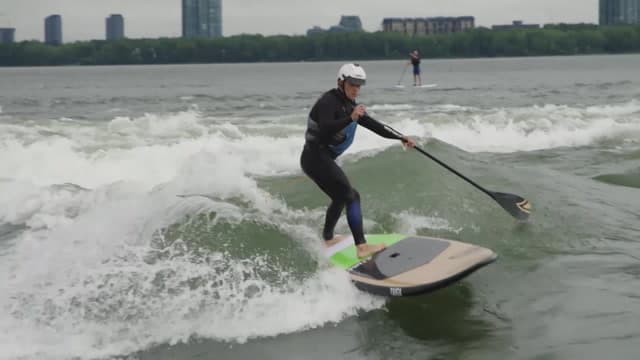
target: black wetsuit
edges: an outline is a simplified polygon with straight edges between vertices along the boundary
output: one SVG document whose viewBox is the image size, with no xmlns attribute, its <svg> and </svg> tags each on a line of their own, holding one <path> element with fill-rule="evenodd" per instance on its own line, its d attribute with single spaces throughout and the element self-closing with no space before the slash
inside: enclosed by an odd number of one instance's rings
<svg viewBox="0 0 640 360">
<path fill-rule="evenodd" d="M 327 210 L 323 232 L 324 239 L 329 240 L 333 238 L 334 230 L 343 208 L 347 208 L 347 220 L 356 244 L 365 243 L 359 194 L 351 185 L 347 177 L 334 160 L 351 145 L 358 124 L 363 126 L 385 138 L 398 139 L 398 136 L 388 130 L 381 124 L 367 115 L 361 117 L 357 123 L 350 118 L 356 104 L 345 96 L 341 90 L 333 89 L 323 94 L 310 111 L 307 130 L 305 136 L 306 142 L 300 159 L 302 169 L 331 199 L 331 204 Z"/>
<path fill-rule="evenodd" d="M 420 57 L 416 55 L 417 56 L 411 56 L 411 62 L 413 66 L 413 74 L 415 75 L 419 75 L 420 73 L 420 61 L 421 63 Z"/>
</svg>

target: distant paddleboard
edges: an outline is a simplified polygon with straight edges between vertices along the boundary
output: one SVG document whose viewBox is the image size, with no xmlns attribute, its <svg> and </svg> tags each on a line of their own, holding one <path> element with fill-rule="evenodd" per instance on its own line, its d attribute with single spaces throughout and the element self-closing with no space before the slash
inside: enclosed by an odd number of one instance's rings
<svg viewBox="0 0 640 360">
<path fill-rule="evenodd" d="M 427 88 L 433 88 L 438 86 L 438 84 L 424 84 L 417 86 L 410 86 L 406 87 L 406 86 L 401 84 L 397 84 L 393 87 L 401 89 L 408 88 L 420 88 L 418 89 Z"/>
<path fill-rule="evenodd" d="M 417 236 L 406 236 L 399 234 L 378 234 L 366 236 L 368 244 L 385 243 L 387 248 L 366 259 L 358 259 L 352 236 L 350 236 L 326 249 L 326 255 L 334 265 L 346 270 L 357 288 L 377 295 L 390 296 L 407 296 L 423 294 L 445 287 L 464 278 L 480 268 L 489 264 L 497 259 L 497 255 L 489 249 L 457 241 L 437 238 Z"/>
</svg>

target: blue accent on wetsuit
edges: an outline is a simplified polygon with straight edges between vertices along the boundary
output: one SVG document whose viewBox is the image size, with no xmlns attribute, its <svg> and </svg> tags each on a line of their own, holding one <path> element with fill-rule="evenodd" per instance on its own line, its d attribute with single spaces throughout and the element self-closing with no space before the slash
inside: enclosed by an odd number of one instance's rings
<svg viewBox="0 0 640 360">
<path fill-rule="evenodd" d="M 352 122 L 342 130 L 345 136 L 344 141 L 336 145 L 329 145 L 329 147 L 333 153 L 335 157 L 339 156 L 351 146 L 355 137 L 357 126 L 357 122 Z"/>
<path fill-rule="evenodd" d="M 359 229 L 363 229 L 362 218 L 362 212 L 361 210 L 359 194 L 357 194 L 355 200 L 347 204 L 346 208 L 347 216 L 347 220 L 350 228 L 355 229 L 355 228 Z"/>
</svg>

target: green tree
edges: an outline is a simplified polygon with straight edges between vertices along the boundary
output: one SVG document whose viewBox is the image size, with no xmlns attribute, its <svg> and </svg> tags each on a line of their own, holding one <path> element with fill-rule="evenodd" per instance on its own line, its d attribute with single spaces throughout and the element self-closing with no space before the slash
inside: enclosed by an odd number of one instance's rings
<svg viewBox="0 0 640 360">
<path fill-rule="evenodd" d="M 424 58 L 516 56 L 560 55 L 640 52 L 640 26 L 627 25 L 603 27 L 588 24 L 566 25 L 547 25 L 542 29 L 492 30 L 481 28 L 459 33 L 410 36 L 399 33 L 374 32 L 340 33 L 323 33 L 310 36 L 267 36 L 247 34 L 215 39 L 196 38 L 124 39 L 116 41 L 98 40 L 65 44 L 61 46 L 52 46 L 33 41 L 26 41 L 13 44 L 0 44 L 0 66 L 72 65 L 196 63 L 278 61 L 362 60 L 369 59 L 406 59 L 411 50 L 418 49 Z"/>
</svg>

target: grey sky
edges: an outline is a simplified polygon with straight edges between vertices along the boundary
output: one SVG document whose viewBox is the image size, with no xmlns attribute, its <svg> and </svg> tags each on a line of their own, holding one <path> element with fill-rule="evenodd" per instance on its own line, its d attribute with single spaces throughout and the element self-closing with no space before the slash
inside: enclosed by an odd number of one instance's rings
<svg viewBox="0 0 640 360">
<path fill-rule="evenodd" d="M 389 0 L 385 1 L 371 0 L 323 0 L 319 1 L 297 0 L 223 0 L 223 32 L 225 36 L 243 33 L 282 34 L 304 34 L 308 28 L 317 25 L 325 28 L 337 24 L 341 15 L 360 15 L 365 30 L 372 31 L 379 30 L 383 17 L 472 16 L 476 17 L 476 26 L 485 26 L 506 23 L 519 19 L 529 23 L 570 22 L 584 22 L 597 23 L 598 11 L 598 0 Z M 103 39 L 105 35 L 105 18 L 112 13 L 121 13 L 125 18 L 125 35 L 130 38 L 170 36 L 179 36 L 181 32 L 181 0 L 0 0 L 0 27 L 16 27 L 16 40 L 43 39 L 44 17 L 53 14 L 60 14 L 63 18 L 63 36 L 65 42 L 77 40 Z"/>
</svg>

